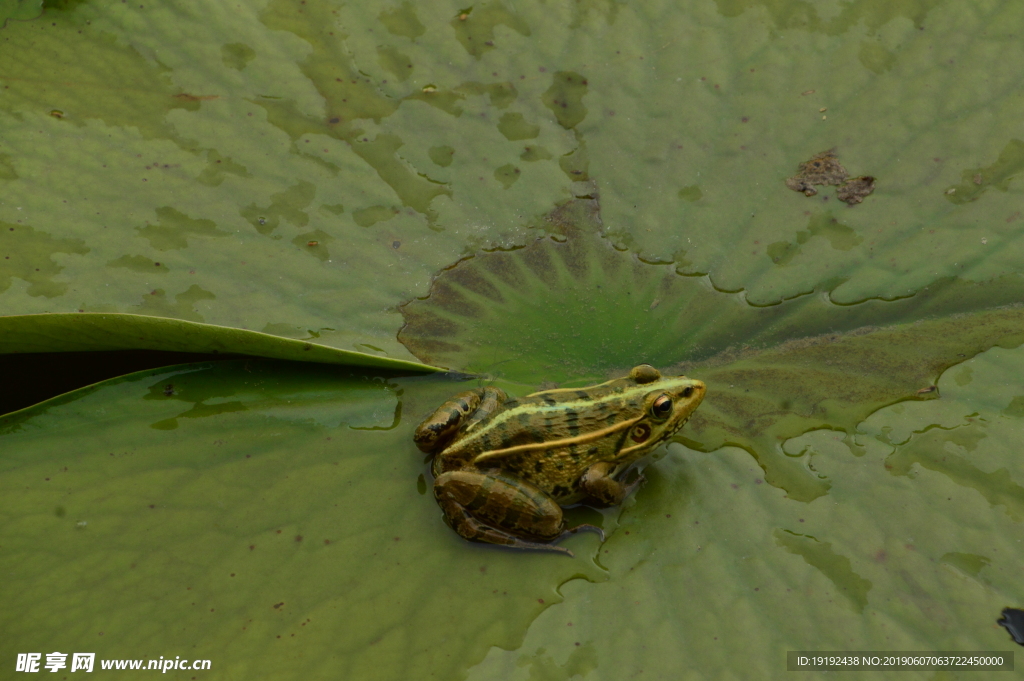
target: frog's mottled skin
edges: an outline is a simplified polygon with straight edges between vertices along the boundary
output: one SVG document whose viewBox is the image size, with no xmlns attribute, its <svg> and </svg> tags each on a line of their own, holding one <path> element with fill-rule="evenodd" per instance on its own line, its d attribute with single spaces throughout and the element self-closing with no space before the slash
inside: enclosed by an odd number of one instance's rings
<svg viewBox="0 0 1024 681">
<path fill-rule="evenodd" d="M 683 376 L 662 378 L 655 368 L 640 364 L 628 376 L 586 388 L 548 390 L 511 400 L 498 388 L 484 388 L 460 393 L 440 407 L 418 427 L 413 439 L 422 451 L 436 454 L 433 464 L 435 496 L 449 525 L 468 540 L 572 553 L 549 543 L 579 529 L 600 529 L 583 525 L 566 531 L 561 506 L 586 500 L 602 505 L 619 504 L 641 480 L 625 486 L 617 478 L 635 461 L 652 450 L 678 430 L 702 401 L 706 390 L 703 382 Z"/>
</svg>

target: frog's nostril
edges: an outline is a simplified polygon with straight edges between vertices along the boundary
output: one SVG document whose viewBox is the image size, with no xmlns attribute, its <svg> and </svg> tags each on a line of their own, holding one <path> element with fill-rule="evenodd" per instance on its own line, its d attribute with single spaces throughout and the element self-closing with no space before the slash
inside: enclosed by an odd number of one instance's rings
<svg viewBox="0 0 1024 681">
<path fill-rule="evenodd" d="M 684 389 L 683 394 L 684 397 L 688 398 L 692 395 L 694 390 L 693 387 L 688 387 Z"/>
</svg>

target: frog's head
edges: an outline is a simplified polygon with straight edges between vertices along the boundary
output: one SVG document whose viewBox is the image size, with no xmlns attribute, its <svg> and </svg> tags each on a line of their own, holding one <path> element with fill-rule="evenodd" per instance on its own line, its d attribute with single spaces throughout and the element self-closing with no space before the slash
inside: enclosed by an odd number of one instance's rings
<svg viewBox="0 0 1024 681">
<path fill-rule="evenodd" d="M 630 379 L 637 386 L 630 391 L 643 389 L 642 398 L 637 404 L 639 409 L 630 428 L 627 445 L 618 452 L 617 460 L 634 460 L 653 449 L 681 428 L 700 404 L 706 394 L 706 386 L 702 381 L 684 376 L 664 377 L 651 365 L 639 365 L 630 371 Z"/>
</svg>

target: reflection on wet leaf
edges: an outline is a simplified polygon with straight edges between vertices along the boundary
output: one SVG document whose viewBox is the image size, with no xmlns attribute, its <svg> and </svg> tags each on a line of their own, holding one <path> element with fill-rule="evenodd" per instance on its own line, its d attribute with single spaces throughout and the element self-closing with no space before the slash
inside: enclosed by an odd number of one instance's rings
<svg viewBox="0 0 1024 681">
<path fill-rule="evenodd" d="M 194 322 L 203 322 L 205 317 L 196 309 L 196 304 L 204 300 L 213 300 L 217 297 L 211 292 L 205 290 L 194 284 L 186 290 L 174 295 L 174 303 L 170 300 L 166 291 L 160 288 L 155 289 L 144 295 L 139 309 L 140 314 L 156 317 L 167 317 Z"/>
<path fill-rule="evenodd" d="M 587 116 L 587 109 L 583 102 L 583 98 L 587 93 L 588 81 L 578 73 L 570 71 L 563 71 L 553 74 L 551 87 L 542 95 L 542 102 L 552 111 L 561 126 L 567 129 L 575 128 Z"/>
<path fill-rule="evenodd" d="M 391 208 L 383 206 L 371 206 L 366 208 L 353 211 L 353 219 L 358 226 L 365 227 L 369 227 L 393 217 L 399 212 L 398 209 Z"/>
<path fill-rule="evenodd" d="M 955 204 L 962 204 L 977 201 L 991 186 L 1004 192 L 1008 191 L 1010 182 L 1016 178 L 1024 169 L 1024 141 L 1012 138 L 1001 151 L 997 160 L 989 166 L 963 170 L 961 183 L 948 188 L 945 192 L 946 199 Z"/>
<path fill-rule="evenodd" d="M 871 582 L 862 578 L 852 570 L 849 558 L 835 553 L 830 542 L 821 542 L 811 536 L 799 534 L 786 530 L 777 530 L 773 533 L 776 542 L 788 551 L 801 557 L 810 565 L 818 570 L 835 585 L 836 591 L 844 597 L 855 612 L 862 613 L 868 602 L 868 596 L 872 586 Z"/>
<path fill-rule="evenodd" d="M 494 178 L 502 184 L 505 189 L 510 188 L 519 178 L 521 172 L 519 168 L 511 164 L 507 164 L 495 170 L 494 174 Z"/>
<path fill-rule="evenodd" d="M 863 237 L 859 236 L 852 228 L 839 222 L 830 211 L 814 213 L 808 220 L 807 229 L 798 231 L 796 235 L 795 243 L 784 241 L 777 242 L 770 244 L 766 247 L 766 254 L 776 264 L 780 266 L 786 266 L 800 253 L 802 245 L 808 242 L 812 237 L 822 237 L 827 239 L 832 248 L 839 250 L 849 250 L 863 242 Z"/>
<path fill-rule="evenodd" d="M 6 23 L 10 21 L 27 21 L 38 18 L 42 13 L 44 3 L 40 1 L 34 1 L 14 0 L 11 2 L 6 2 L 0 5 L 0 29 L 3 29 Z"/>
<path fill-rule="evenodd" d="M 256 56 L 256 52 L 249 46 L 243 43 L 229 43 L 222 46 L 221 51 L 223 61 L 226 66 L 237 70 L 241 70 L 247 66 Z"/>
<path fill-rule="evenodd" d="M 10 161 L 10 156 L 6 154 L 0 153 L 0 180 L 15 180 L 18 176 L 13 166 Z"/>
<path fill-rule="evenodd" d="M 143 272 L 148 273 L 153 272 L 163 274 L 169 271 L 167 267 L 161 263 L 138 255 L 132 256 L 126 255 L 107 263 L 107 267 L 120 267 L 127 268 L 136 272 Z"/>
<path fill-rule="evenodd" d="M 315 195 L 316 188 L 309 182 L 301 181 L 285 191 L 270 196 L 270 205 L 263 207 L 254 204 L 242 209 L 241 213 L 262 235 L 268 235 L 280 225 L 281 219 L 295 226 L 302 227 L 309 223 L 309 216 L 304 210 L 309 206 Z"/>
<path fill-rule="evenodd" d="M 408 56 L 400 52 L 392 46 L 382 46 L 378 48 L 378 59 L 381 66 L 395 77 L 400 82 L 406 81 L 412 74 L 413 64 Z"/>
<path fill-rule="evenodd" d="M 427 30 L 417 17 L 414 4 L 405 0 L 399 6 L 383 10 L 378 17 L 390 33 L 414 40 L 423 34 Z"/>
<path fill-rule="evenodd" d="M 853 0 L 844 4 L 841 11 L 832 16 L 822 17 L 814 3 L 803 0 L 714 0 L 719 12 L 726 16 L 736 16 L 755 8 L 763 8 L 778 28 L 798 29 L 825 33 L 829 35 L 837 35 L 847 32 L 861 22 L 876 30 L 892 21 L 902 18 L 910 20 L 917 29 L 921 29 L 928 14 L 942 0 L 898 0 L 880 5 L 873 0 Z"/>
<path fill-rule="evenodd" d="M 210 150 L 207 154 L 207 168 L 195 178 L 200 183 L 213 187 L 219 186 L 230 174 L 242 178 L 253 177 L 244 165 L 237 163 L 230 158 L 221 156 L 216 150 Z"/>
<path fill-rule="evenodd" d="M 975 554 L 955 552 L 951 552 L 942 556 L 940 560 L 945 563 L 954 567 L 973 578 L 978 578 L 980 572 L 984 568 L 991 564 L 991 560 L 987 557 Z"/>
<path fill-rule="evenodd" d="M 1024 396 L 1016 396 L 1005 409 L 1002 410 L 1002 414 L 1016 418 L 1024 417 Z"/>
<path fill-rule="evenodd" d="M 91 251 L 81 240 L 56 238 L 50 234 L 27 225 L 0 221 L 0 251 L 4 257 L 0 261 L 0 292 L 8 289 L 16 278 L 29 284 L 27 295 L 52 298 L 63 294 L 68 288 L 68 284 L 53 281 L 53 277 L 65 269 L 52 259 L 55 254 L 62 253 L 83 255 Z"/>
<path fill-rule="evenodd" d="M 220 231 L 212 220 L 194 219 L 169 206 L 156 208 L 156 214 L 160 222 L 135 228 L 139 235 L 148 240 L 151 246 L 158 251 L 165 251 L 175 249 L 185 249 L 189 244 L 188 239 L 198 236 L 226 237 L 228 232 Z"/>
<path fill-rule="evenodd" d="M 680 198 L 691 202 L 699 200 L 703 195 L 698 185 L 690 185 L 679 190 L 678 194 Z"/>
<path fill-rule="evenodd" d="M 329 247 L 331 242 L 335 241 L 335 237 L 328 233 L 322 230 L 313 230 L 315 231 L 302 233 L 293 238 L 292 243 L 300 248 L 305 252 L 309 254 L 323 262 L 330 260 L 330 254 Z"/>
<path fill-rule="evenodd" d="M 456 37 L 468 53 L 478 59 L 486 52 L 495 48 L 495 27 L 502 24 L 524 36 L 530 36 L 530 27 L 514 10 L 508 8 L 499 0 L 489 0 L 459 13 L 450 23 L 455 32 Z"/>
<path fill-rule="evenodd" d="M 1011 518 L 1018 522 L 1024 521 L 1024 488 L 1006 467 L 986 472 L 971 461 L 971 455 L 987 435 L 984 425 L 972 423 L 952 430 L 934 429 L 913 438 L 908 444 L 902 445 L 886 460 L 886 466 L 893 475 L 911 475 L 917 466 L 944 475 L 957 484 L 975 490 L 987 499 L 993 506 L 1002 507 Z"/>
<path fill-rule="evenodd" d="M 523 114 L 516 112 L 509 112 L 502 115 L 498 123 L 498 129 L 507 139 L 512 140 L 534 139 L 540 134 L 540 127 L 529 123 L 525 121 Z"/>
<path fill-rule="evenodd" d="M 453 156 L 455 152 L 455 148 L 445 145 L 430 147 L 428 154 L 432 161 L 439 166 L 443 167 L 447 167 L 451 165 Z"/>
</svg>

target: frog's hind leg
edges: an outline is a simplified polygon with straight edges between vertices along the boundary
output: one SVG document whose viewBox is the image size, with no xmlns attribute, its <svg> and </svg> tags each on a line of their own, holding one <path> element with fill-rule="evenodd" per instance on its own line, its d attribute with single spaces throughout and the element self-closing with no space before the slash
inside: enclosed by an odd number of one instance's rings
<svg viewBox="0 0 1024 681">
<path fill-rule="evenodd" d="M 514 548 L 539 550 L 563 553 L 574 558 L 574 553 L 569 549 L 556 545 L 527 541 L 509 533 L 486 525 L 477 520 L 472 516 L 460 505 L 451 501 L 452 509 L 442 502 L 446 522 L 462 537 L 471 541 L 509 546 Z"/>
<path fill-rule="evenodd" d="M 452 471 L 438 476 L 434 485 L 435 496 L 444 513 L 446 522 L 461 536 L 472 541 L 504 545 L 516 548 L 552 551 L 574 556 L 568 549 L 543 542 L 557 540 L 565 535 L 562 509 L 548 495 L 524 481 L 500 475 L 491 475 L 474 471 Z"/>
</svg>

